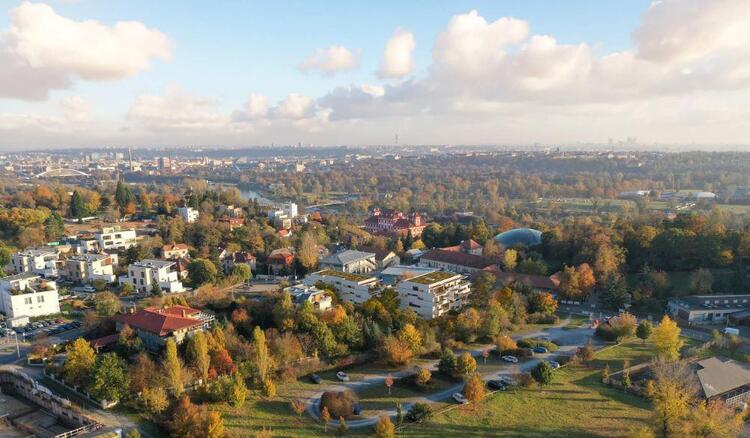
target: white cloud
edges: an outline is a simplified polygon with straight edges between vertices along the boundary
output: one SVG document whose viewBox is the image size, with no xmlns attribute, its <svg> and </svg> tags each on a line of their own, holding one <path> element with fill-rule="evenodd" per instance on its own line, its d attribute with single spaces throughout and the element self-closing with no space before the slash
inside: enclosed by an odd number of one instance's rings
<svg viewBox="0 0 750 438">
<path fill-rule="evenodd" d="M 414 35 L 409 31 L 402 29 L 396 29 L 392 37 L 387 41 L 378 73 L 379 78 L 399 78 L 410 74 L 414 67 L 413 52 L 416 46 Z"/>
<path fill-rule="evenodd" d="M 311 55 L 302 62 L 299 67 L 303 71 L 309 71 L 316 70 L 327 77 L 339 72 L 354 70 L 359 67 L 361 51 L 360 48 L 353 52 L 345 47 L 338 45 L 333 45 L 323 49 L 317 49 L 315 53 Z"/>
<path fill-rule="evenodd" d="M 72 121 L 82 122 L 91 120 L 92 112 L 92 104 L 77 95 L 62 98 L 59 103 L 65 118 Z"/>
<path fill-rule="evenodd" d="M 93 20 L 75 21 L 59 15 L 48 4 L 24 2 L 9 12 L 11 24 L 7 31 L 0 33 L 0 98 L 5 97 L 25 99 L 46 99 L 50 90 L 69 88 L 75 79 L 94 80 L 115 80 L 131 76 L 149 68 L 153 59 L 170 60 L 172 52 L 172 44 L 164 34 L 137 21 L 124 21 L 108 26 Z"/>
<path fill-rule="evenodd" d="M 314 116 L 314 100 L 308 96 L 303 95 L 296 93 L 291 93 L 277 105 L 273 112 L 274 117 L 284 119 L 289 119 L 296 120 L 308 118 Z"/>
<path fill-rule="evenodd" d="M 269 99 L 263 95 L 252 93 L 248 98 L 243 108 L 232 113 L 232 121 L 241 122 L 264 119 L 268 116 L 270 108 Z"/>
<path fill-rule="evenodd" d="M 150 130 L 159 131 L 167 130 L 196 131 L 208 131 L 225 128 L 228 124 L 229 119 L 218 110 L 218 101 L 193 95 L 182 90 L 178 84 L 171 84 L 163 96 L 147 95 L 142 95 L 137 98 L 127 115 L 128 120 L 136 123 Z"/>
</svg>

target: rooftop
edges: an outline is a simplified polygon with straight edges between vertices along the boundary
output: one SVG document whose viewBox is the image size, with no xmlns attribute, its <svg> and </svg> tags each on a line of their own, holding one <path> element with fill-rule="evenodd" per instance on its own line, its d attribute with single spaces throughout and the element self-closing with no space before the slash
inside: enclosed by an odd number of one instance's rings
<svg viewBox="0 0 750 438">
<path fill-rule="evenodd" d="M 375 257 L 377 255 L 374 253 L 365 252 L 354 250 L 345 250 L 326 257 L 320 262 L 330 264 L 342 265 L 354 262 L 361 260 Z"/>
<path fill-rule="evenodd" d="M 709 309 L 716 310 L 722 309 L 727 310 L 735 309 L 739 311 L 750 307 L 750 295 L 696 295 L 670 299 L 670 301 L 686 309 L 697 310 Z"/>
<path fill-rule="evenodd" d="M 198 310 L 182 306 L 173 306 L 165 309 L 153 308 L 148 308 L 132 313 L 118 314 L 113 317 L 118 322 L 129 325 L 135 329 L 146 331 L 162 336 L 167 336 L 177 330 L 193 327 L 203 324 L 202 320 L 189 316 L 200 312 Z"/>
<path fill-rule="evenodd" d="M 0 280 L 7 282 L 9 282 L 21 280 L 30 280 L 36 278 L 40 278 L 39 274 L 35 274 L 28 272 L 24 272 L 26 273 L 22 273 L 11 275 L 4 277 L 0 278 Z"/>
<path fill-rule="evenodd" d="M 315 274 L 323 276 L 329 276 L 338 277 L 347 280 L 357 282 L 368 280 L 374 277 L 351 273 L 347 273 L 330 269 L 326 269 L 315 273 Z"/>
<path fill-rule="evenodd" d="M 495 260 L 482 256 L 456 251 L 441 249 L 433 249 L 422 255 L 422 260 L 429 260 L 477 269 L 483 269 L 497 263 Z"/>
<path fill-rule="evenodd" d="M 159 269 L 161 268 L 168 267 L 175 264 L 175 261 L 171 260 L 149 259 L 146 259 L 139 261 L 132 264 L 133 266 L 155 268 Z"/>
<path fill-rule="evenodd" d="M 542 243 L 542 233 L 541 231 L 529 228 L 517 228 L 506 231 L 495 236 L 494 239 L 499 243 L 505 247 L 509 247 L 520 244 L 530 247 L 538 245 Z"/>
<path fill-rule="evenodd" d="M 429 273 L 425 274 L 409 279 L 408 281 L 421 284 L 432 284 L 436 283 L 456 277 L 460 277 L 460 274 L 444 271 L 436 271 Z"/>
<path fill-rule="evenodd" d="M 706 398 L 709 398 L 746 385 L 750 385 L 750 369 L 732 360 L 723 361 L 716 357 L 711 357 L 698 362 L 698 366 L 697 375 Z"/>
</svg>

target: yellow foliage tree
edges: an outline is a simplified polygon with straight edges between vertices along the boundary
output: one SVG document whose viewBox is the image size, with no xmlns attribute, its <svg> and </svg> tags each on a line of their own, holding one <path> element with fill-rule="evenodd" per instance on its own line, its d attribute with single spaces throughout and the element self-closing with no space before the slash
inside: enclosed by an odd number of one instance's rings
<svg viewBox="0 0 750 438">
<path fill-rule="evenodd" d="M 680 350 L 684 343 L 680 336 L 681 330 L 673 320 L 665 314 L 659 325 L 653 329 L 651 337 L 658 357 L 668 360 L 675 360 L 679 358 L 680 354 Z"/>
</svg>

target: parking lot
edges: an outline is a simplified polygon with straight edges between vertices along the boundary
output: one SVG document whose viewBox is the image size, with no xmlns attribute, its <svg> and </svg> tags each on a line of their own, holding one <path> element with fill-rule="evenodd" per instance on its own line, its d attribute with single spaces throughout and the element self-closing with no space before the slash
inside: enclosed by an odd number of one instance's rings
<svg viewBox="0 0 750 438">
<path fill-rule="evenodd" d="M 80 321 L 72 321 L 59 318 L 57 319 L 49 319 L 32 322 L 23 327 L 17 327 L 12 329 L 5 327 L 5 323 L 0 323 L 0 336 L 9 337 L 14 337 L 13 331 L 17 334 L 20 340 L 30 341 L 44 337 L 56 335 L 82 327 Z"/>
</svg>

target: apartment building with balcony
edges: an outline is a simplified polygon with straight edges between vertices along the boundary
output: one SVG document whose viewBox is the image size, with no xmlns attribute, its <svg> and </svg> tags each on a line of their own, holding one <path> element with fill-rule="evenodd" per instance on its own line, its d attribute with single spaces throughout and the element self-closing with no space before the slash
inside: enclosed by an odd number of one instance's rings
<svg viewBox="0 0 750 438">
<path fill-rule="evenodd" d="M 177 261 L 172 260 L 144 259 L 128 266 L 127 272 L 127 276 L 121 276 L 119 280 L 121 284 L 129 283 L 133 285 L 136 290 L 141 293 L 147 293 L 152 291 L 154 284 L 158 284 L 159 288 L 166 293 L 171 293 L 182 292 L 185 290 L 180 279 L 180 273 L 177 266 Z"/>
<path fill-rule="evenodd" d="M 46 248 L 33 248 L 18 252 L 12 255 L 11 260 L 12 271 L 18 274 L 26 273 L 30 273 L 49 278 L 57 276 L 59 267 L 59 256 L 58 251 L 54 248 Z"/>
<path fill-rule="evenodd" d="M 313 286 L 319 282 L 330 285 L 337 291 L 342 299 L 357 304 L 361 304 L 368 300 L 378 288 L 379 283 L 376 277 L 364 275 L 337 271 L 330 269 L 323 270 L 310 274 L 304 279 L 304 285 Z"/>
<path fill-rule="evenodd" d="M 0 278 L 0 309 L 9 319 L 23 316 L 30 317 L 41 316 L 60 313 L 59 299 L 56 282 L 44 279 L 39 275 L 28 272 Z"/>
<path fill-rule="evenodd" d="M 465 276 L 451 272 L 443 271 L 436 271 L 407 279 L 397 284 L 396 289 L 401 300 L 401 307 L 411 309 L 425 319 L 437 318 L 452 309 L 460 309 L 465 303 L 471 292 L 469 282 Z"/>
</svg>

